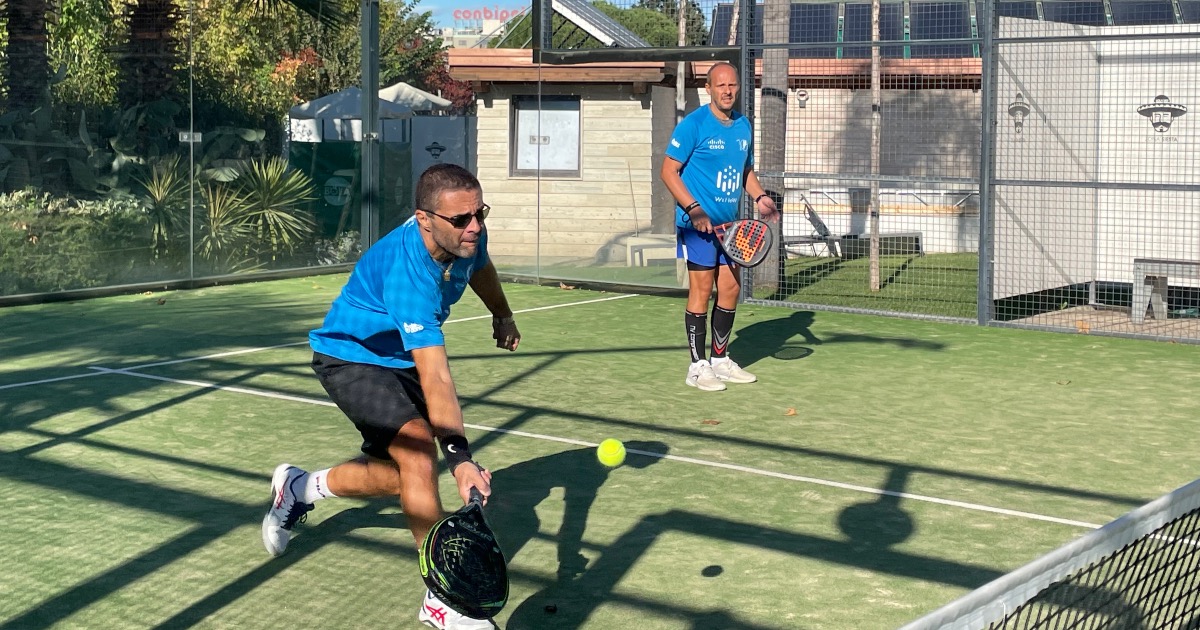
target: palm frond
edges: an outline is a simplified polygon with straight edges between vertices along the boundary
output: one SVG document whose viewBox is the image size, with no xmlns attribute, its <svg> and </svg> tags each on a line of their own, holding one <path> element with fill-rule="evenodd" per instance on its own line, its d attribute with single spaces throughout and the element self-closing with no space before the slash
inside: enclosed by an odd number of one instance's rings
<svg viewBox="0 0 1200 630">
<path fill-rule="evenodd" d="M 349 5 L 350 0 L 249 0 L 259 12 L 267 14 L 275 13 L 284 6 L 290 6 L 313 17 L 325 26 L 336 26 L 348 24 L 354 19 L 355 12 L 351 11 Z"/>
</svg>

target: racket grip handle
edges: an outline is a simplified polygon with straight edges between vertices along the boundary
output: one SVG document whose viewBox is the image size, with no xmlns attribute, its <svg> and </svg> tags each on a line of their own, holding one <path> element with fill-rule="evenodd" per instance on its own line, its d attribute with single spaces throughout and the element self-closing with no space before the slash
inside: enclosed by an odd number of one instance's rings
<svg viewBox="0 0 1200 630">
<path fill-rule="evenodd" d="M 481 492 L 475 487 L 471 487 L 469 491 L 469 501 L 473 503 L 477 503 L 482 506 L 483 500 L 483 496 Z"/>
</svg>

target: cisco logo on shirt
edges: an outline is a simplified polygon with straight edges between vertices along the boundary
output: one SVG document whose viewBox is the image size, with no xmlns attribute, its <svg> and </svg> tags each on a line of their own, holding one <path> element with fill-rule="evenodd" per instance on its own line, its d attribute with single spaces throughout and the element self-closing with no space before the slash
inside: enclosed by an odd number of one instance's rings
<svg viewBox="0 0 1200 630">
<path fill-rule="evenodd" d="M 409 334 L 414 334 L 423 330 L 424 329 L 423 325 L 416 323 L 403 323 L 402 326 L 404 331 Z"/>
<path fill-rule="evenodd" d="M 720 139 L 709 139 L 708 144 L 709 150 L 719 151 L 723 151 L 725 148 L 724 140 Z"/>
<path fill-rule="evenodd" d="M 731 195 L 737 191 L 741 184 L 738 171 L 734 166 L 727 166 L 717 173 L 715 184 L 718 189 L 727 195 Z"/>
</svg>

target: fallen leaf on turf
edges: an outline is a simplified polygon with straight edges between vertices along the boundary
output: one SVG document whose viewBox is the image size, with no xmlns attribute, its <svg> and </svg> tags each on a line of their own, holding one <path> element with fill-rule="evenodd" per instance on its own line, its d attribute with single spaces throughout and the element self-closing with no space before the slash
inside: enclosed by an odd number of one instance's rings
<svg viewBox="0 0 1200 630">
<path fill-rule="evenodd" d="M 572 290 L 576 288 L 574 285 L 568 285 L 564 283 L 560 282 L 559 288 L 565 290 Z"/>
<path fill-rule="evenodd" d="M 1056 381 L 1057 384 L 1062 385 L 1067 385 L 1071 383 L 1071 381 L 1069 380 L 1066 380 L 1062 381 Z"/>
<path fill-rule="evenodd" d="M 789 408 L 785 411 L 784 415 L 787 416 L 793 416 L 797 415 L 795 408 Z"/>
<path fill-rule="evenodd" d="M 720 421 L 715 420 L 711 419 L 705 419 L 707 420 L 702 420 L 702 424 L 709 425 L 716 425 L 720 424 Z"/>
<path fill-rule="evenodd" d="M 160 305 L 162 305 L 166 303 L 166 300 L 163 298 L 161 298 L 157 300 L 157 304 Z"/>
</svg>

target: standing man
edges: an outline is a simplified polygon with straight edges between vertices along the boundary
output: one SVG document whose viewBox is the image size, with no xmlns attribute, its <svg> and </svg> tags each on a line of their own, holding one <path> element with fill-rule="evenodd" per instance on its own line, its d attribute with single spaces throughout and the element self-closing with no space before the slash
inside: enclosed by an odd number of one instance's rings
<svg viewBox="0 0 1200 630">
<path fill-rule="evenodd" d="M 689 280 L 689 295 L 684 318 L 691 359 L 685 383 L 705 391 L 726 390 L 726 383 L 752 383 L 757 378 L 742 368 L 727 355 L 740 289 L 739 267 L 729 260 L 714 233 L 714 227 L 736 220 L 743 190 L 751 196 L 762 219 L 773 220 L 778 213 L 775 201 L 764 190 L 753 170 L 753 133 L 750 122 L 733 108 L 739 92 L 738 72 L 730 63 L 722 62 L 711 66 L 705 84 L 711 103 L 687 115 L 675 128 L 662 167 L 661 178 L 677 202 L 676 213 L 678 256 L 686 261 Z M 709 325 L 708 305 L 714 284 L 718 292 L 711 314 L 711 362 L 707 356 L 706 335 Z"/>
<path fill-rule="evenodd" d="M 409 220 L 376 243 L 362 256 L 320 328 L 311 332 L 312 367 L 330 397 L 362 435 L 361 456 L 331 468 L 311 473 L 288 464 L 279 464 L 272 477 L 272 504 L 262 523 L 262 542 L 274 557 L 284 553 L 293 528 L 321 498 L 398 496 L 418 547 L 443 511 L 437 485 L 437 441 L 464 504 L 472 487 L 489 497 L 491 473 L 473 460 L 464 431 L 463 417 L 450 371 L 441 327 L 469 284 L 493 315 L 493 336 L 499 348 L 514 351 L 521 340 L 496 271 L 487 254 L 487 234 L 484 223 L 490 209 L 483 201 L 480 182 L 468 171 L 452 163 L 431 166 L 419 178 L 416 189 L 417 212 Z M 462 616 L 427 591 L 417 619 L 436 628 L 491 629 L 492 622 Z"/>
</svg>

